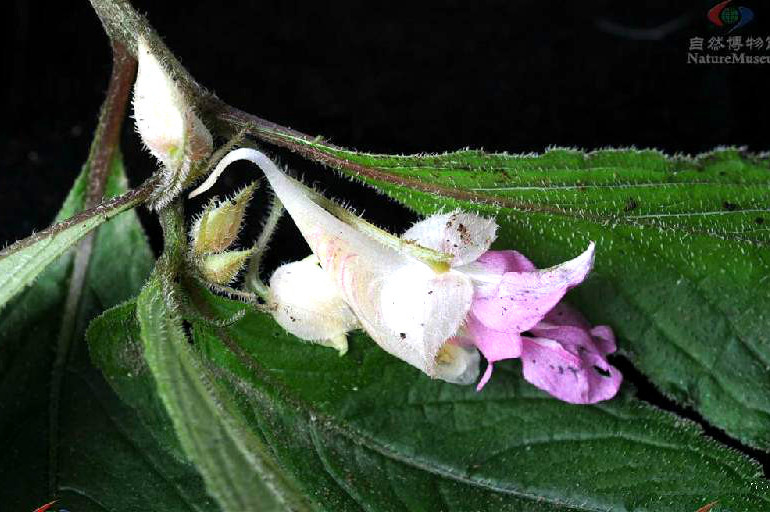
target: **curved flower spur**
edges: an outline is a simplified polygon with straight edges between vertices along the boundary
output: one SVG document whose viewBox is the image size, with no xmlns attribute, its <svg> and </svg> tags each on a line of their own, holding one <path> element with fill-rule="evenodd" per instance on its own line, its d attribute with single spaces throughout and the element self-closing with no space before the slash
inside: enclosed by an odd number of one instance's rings
<svg viewBox="0 0 770 513">
<path fill-rule="evenodd" d="M 566 292 L 583 281 L 593 265 L 594 243 L 574 259 L 541 271 L 517 251 L 490 251 L 497 227 L 494 220 L 463 212 L 435 215 L 417 223 L 400 237 L 384 232 L 280 171 L 262 152 L 242 147 L 223 158 L 206 181 L 190 195 L 194 196 L 210 188 L 227 166 L 241 159 L 258 165 L 311 248 L 314 256 L 279 267 L 270 281 L 268 301 L 279 324 L 298 337 L 332 346 L 344 352 L 347 346 L 345 333 L 359 327 L 365 330 L 380 347 L 432 377 L 467 385 L 479 377 L 479 350 L 489 362 L 477 388 L 481 390 L 491 376 L 494 361 L 521 357 L 525 379 L 563 401 L 575 403 L 592 403 L 614 397 L 623 377 L 605 358 L 616 349 L 611 329 L 605 326 L 591 327 L 577 311 L 560 302 Z M 308 285 L 319 289 L 308 295 Z"/>
</svg>

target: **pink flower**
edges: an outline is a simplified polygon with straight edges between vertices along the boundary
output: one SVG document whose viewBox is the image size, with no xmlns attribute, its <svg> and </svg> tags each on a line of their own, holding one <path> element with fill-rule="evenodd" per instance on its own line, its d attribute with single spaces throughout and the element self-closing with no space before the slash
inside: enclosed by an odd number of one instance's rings
<svg viewBox="0 0 770 513">
<path fill-rule="evenodd" d="M 476 388 L 481 391 L 490 378 L 496 361 L 521 357 L 525 380 L 564 401 L 572 403 L 593 403 L 611 398 L 617 393 L 622 379 L 621 373 L 607 362 L 606 355 L 616 350 L 613 332 L 608 326 L 591 327 L 578 311 L 560 302 L 569 289 L 581 283 L 592 269 L 594 255 L 593 242 L 582 254 L 571 260 L 547 269 L 538 270 L 533 263 L 517 251 L 488 251 L 497 226 L 471 213 L 436 214 L 414 225 L 402 236 L 426 247 L 455 255 L 452 270 L 468 275 L 473 283 L 474 296 L 463 328 L 451 341 L 460 346 L 478 348 L 489 363 Z"/>
<path fill-rule="evenodd" d="M 587 250 L 576 258 L 549 269 L 539 270 L 525 256 L 515 251 L 487 251 L 475 262 L 476 270 L 469 273 L 474 280 L 475 290 L 474 298 L 466 324 L 466 336 L 482 353 L 489 362 L 486 370 L 477 387 L 480 391 L 491 377 L 494 362 L 510 358 L 521 358 L 524 376 L 526 380 L 561 400 L 572 403 L 593 403 L 611 398 L 617 393 L 622 379 L 621 373 L 606 360 L 606 355 L 616 350 L 614 335 L 608 326 L 592 327 L 577 310 L 560 302 L 566 291 L 582 282 L 592 267 L 594 248 L 592 243 Z"/>
</svg>

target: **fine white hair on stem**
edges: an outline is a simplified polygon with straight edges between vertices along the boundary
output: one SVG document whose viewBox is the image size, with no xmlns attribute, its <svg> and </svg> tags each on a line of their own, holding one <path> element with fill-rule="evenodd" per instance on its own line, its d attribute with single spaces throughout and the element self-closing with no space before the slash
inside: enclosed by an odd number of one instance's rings
<svg viewBox="0 0 770 513">
<path fill-rule="evenodd" d="M 245 286 L 252 289 L 264 298 L 267 294 L 267 288 L 260 278 L 260 271 L 262 258 L 267 249 L 273 235 L 284 211 L 283 205 L 277 196 L 273 195 L 268 215 L 264 220 L 262 230 L 256 242 L 252 248 L 252 255 L 249 264 L 247 274 L 245 280 Z"/>
</svg>

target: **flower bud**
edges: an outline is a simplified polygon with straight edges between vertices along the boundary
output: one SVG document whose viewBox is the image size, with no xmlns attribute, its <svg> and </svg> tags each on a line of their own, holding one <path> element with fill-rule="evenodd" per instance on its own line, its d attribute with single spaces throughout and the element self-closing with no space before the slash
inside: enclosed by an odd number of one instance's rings
<svg viewBox="0 0 770 513">
<path fill-rule="evenodd" d="M 255 182 L 241 189 L 232 199 L 227 199 L 221 202 L 211 201 L 194 223 L 191 230 L 192 250 L 197 256 L 209 253 L 218 253 L 227 249 L 236 239 L 241 227 L 246 208 L 253 195 L 257 183 Z"/>
<path fill-rule="evenodd" d="M 209 254 L 202 257 L 199 262 L 199 269 L 204 279 L 212 283 L 223 285 L 227 285 L 233 281 L 251 255 L 251 250 L 241 250 Z"/>
<path fill-rule="evenodd" d="M 137 51 L 138 69 L 134 92 L 133 105 L 136 128 L 148 150 L 163 164 L 163 179 L 158 190 L 157 203 L 164 204 L 176 195 L 185 183 L 193 165 L 209 157 L 213 148 L 213 142 L 211 134 L 189 104 L 177 85 L 144 39 L 139 38 Z"/>
<path fill-rule="evenodd" d="M 321 268 L 314 254 L 302 260 L 283 265 L 276 270 L 270 280 L 270 295 L 268 303 L 272 310 L 275 320 L 290 333 L 300 338 L 334 348 L 343 354 L 347 351 L 346 333 L 358 327 L 358 321 L 355 315 L 345 302 L 329 274 Z"/>
</svg>

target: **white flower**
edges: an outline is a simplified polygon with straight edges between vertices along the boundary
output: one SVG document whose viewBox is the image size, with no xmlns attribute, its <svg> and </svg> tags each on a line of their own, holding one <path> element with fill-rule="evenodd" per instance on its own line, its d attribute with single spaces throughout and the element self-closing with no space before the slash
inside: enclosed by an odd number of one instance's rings
<svg viewBox="0 0 770 513">
<path fill-rule="evenodd" d="M 521 357 L 524 378 L 557 398 L 574 403 L 593 403 L 614 397 L 623 378 L 605 357 L 616 349 L 611 329 L 605 326 L 592 327 L 580 314 L 560 302 L 567 291 L 584 280 L 593 266 L 595 245 L 591 242 L 578 257 L 546 269 L 539 269 L 520 252 L 512 250 L 490 251 L 497 227 L 494 220 L 463 212 L 434 215 L 417 223 L 399 238 L 383 232 L 281 172 L 267 157 L 255 150 L 240 149 L 228 154 L 196 193 L 208 188 L 232 161 L 249 160 L 259 166 L 312 249 L 315 258 L 280 268 L 270 285 L 275 287 L 276 318 L 288 331 L 307 339 L 326 339 L 346 333 L 358 323 L 382 348 L 434 377 L 457 383 L 471 383 L 477 378 L 481 351 L 489 363 L 476 389 L 480 390 L 490 379 L 495 361 Z M 300 271 L 286 287 L 286 272 L 292 268 Z M 303 318 L 291 315 L 294 311 L 308 312 Z"/>
<path fill-rule="evenodd" d="M 360 327 L 356 316 L 346 303 L 328 273 L 321 268 L 315 255 L 311 255 L 305 259 L 280 266 L 270 278 L 268 304 L 276 321 L 285 329 L 299 338 L 335 348 L 343 355 L 347 350 L 347 333 Z"/>
<path fill-rule="evenodd" d="M 208 189 L 229 164 L 238 160 L 248 160 L 258 165 L 311 248 L 321 267 L 328 274 L 338 293 L 355 315 L 360 325 L 382 348 L 433 377 L 452 382 L 471 383 L 478 374 L 479 355 L 475 349 L 457 345 L 453 339 L 464 322 L 473 298 L 473 286 L 469 277 L 451 269 L 448 262 L 453 257 L 426 249 L 388 234 L 366 223 L 283 173 L 263 154 L 253 149 L 241 148 L 230 153 L 220 162 L 204 184 L 190 195 L 196 195 Z M 300 336 L 303 330 L 282 321 L 284 328 Z M 298 291 L 292 301 L 299 300 L 299 295 L 312 293 L 310 289 Z"/>
</svg>

